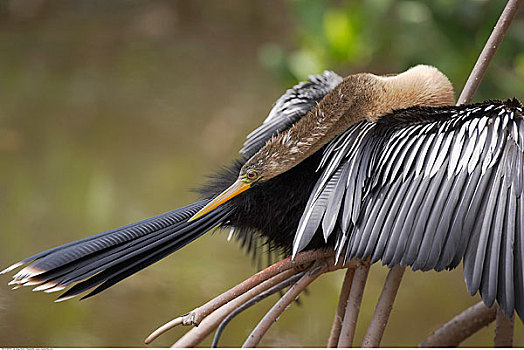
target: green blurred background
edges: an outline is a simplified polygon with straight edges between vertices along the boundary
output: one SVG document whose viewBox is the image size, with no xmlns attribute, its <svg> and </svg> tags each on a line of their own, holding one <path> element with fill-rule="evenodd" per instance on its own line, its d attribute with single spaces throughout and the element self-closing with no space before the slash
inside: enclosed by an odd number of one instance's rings
<svg viewBox="0 0 524 350">
<path fill-rule="evenodd" d="M 328 68 L 344 75 L 361 71 L 384 73 L 398 72 L 418 63 L 435 65 L 448 75 L 459 93 L 505 1 L 395 1 L 391 0 L 347 1 L 154 1 L 123 0 L 103 1 L 0 0 L 0 267 L 8 265 L 45 248 L 157 214 L 191 202 L 198 197 L 190 191 L 204 181 L 206 175 L 236 156 L 246 134 L 261 122 L 280 93 L 300 79 Z M 145 336 L 160 324 L 195 307 L 255 272 L 256 267 L 235 242 L 227 242 L 225 231 L 203 237 L 186 248 L 91 299 L 53 304 L 53 295 L 32 292 L 29 288 L 11 291 L 7 284 L 9 276 L 0 276 L 0 346 L 141 346 Z M 452 272 L 406 273 L 382 346 L 416 345 L 442 323 L 480 299 L 466 294 L 461 267 Z M 303 305 L 292 305 L 263 339 L 263 346 L 325 346 L 344 272 L 338 272 L 321 277 L 301 299 Z M 524 97 L 524 13 L 520 12 L 477 94 L 477 99 Z M 273 297 L 239 316 L 227 328 L 220 345 L 239 346 L 277 297 Z M 376 264 L 368 282 L 356 340 L 361 340 L 387 271 Z M 492 345 L 493 324 L 462 344 L 467 346 Z M 180 327 L 163 336 L 152 345 L 170 345 L 187 330 Z M 515 345 L 524 346 L 524 326 L 517 320 Z"/>
</svg>

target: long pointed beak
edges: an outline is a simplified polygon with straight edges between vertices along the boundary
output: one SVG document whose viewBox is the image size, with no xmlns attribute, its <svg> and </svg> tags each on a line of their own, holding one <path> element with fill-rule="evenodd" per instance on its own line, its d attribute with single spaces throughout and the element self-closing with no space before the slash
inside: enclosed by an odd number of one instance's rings
<svg viewBox="0 0 524 350">
<path fill-rule="evenodd" d="M 232 198 L 236 196 L 245 191 L 251 187 L 251 185 L 239 179 L 234 183 L 227 189 L 220 194 L 199 211 L 192 217 L 187 221 L 191 221 L 196 219 L 211 211 L 220 205 L 228 201 Z"/>
</svg>

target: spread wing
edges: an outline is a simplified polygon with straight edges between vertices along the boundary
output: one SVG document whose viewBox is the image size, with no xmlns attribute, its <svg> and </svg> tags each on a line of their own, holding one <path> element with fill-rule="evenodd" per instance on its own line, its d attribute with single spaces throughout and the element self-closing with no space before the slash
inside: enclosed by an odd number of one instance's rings
<svg viewBox="0 0 524 350">
<path fill-rule="evenodd" d="M 290 127 L 309 111 L 330 91 L 342 81 L 341 77 L 330 71 L 325 71 L 321 74 L 309 76 L 307 81 L 298 84 L 292 88 L 287 90 L 275 103 L 268 116 L 264 121 L 263 124 L 249 134 L 240 152 L 249 156 L 255 153 L 259 149 L 274 135 Z"/>
<path fill-rule="evenodd" d="M 392 114 L 375 123 L 363 122 L 354 125 L 332 141 L 326 149 L 320 168 L 322 173 L 303 215 L 294 242 L 294 253 L 304 248 L 315 234 L 322 232 L 326 240 L 334 234 L 338 255 L 344 254 L 344 258 L 370 258 L 373 263 L 379 260 L 390 267 L 397 264 L 423 270 L 439 270 L 455 268 L 463 258 L 463 264 L 467 289 L 472 295 L 479 291 L 485 303 L 490 306 L 496 299 L 506 315 L 511 316 L 515 308 L 522 319 L 524 315 L 524 198 L 523 194 L 524 168 L 524 124 L 522 107 L 517 100 L 502 102 L 490 102 L 468 106 L 435 108 L 413 108 Z"/>
</svg>

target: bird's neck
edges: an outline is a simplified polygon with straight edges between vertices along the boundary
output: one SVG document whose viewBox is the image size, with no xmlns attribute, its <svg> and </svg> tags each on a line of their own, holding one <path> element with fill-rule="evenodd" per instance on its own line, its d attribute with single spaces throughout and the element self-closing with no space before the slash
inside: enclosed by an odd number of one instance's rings
<svg viewBox="0 0 524 350">
<path fill-rule="evenodd" d="M 364 119 L 372 120 L 376 116 L 384 114 L 384 109 L 374 100 L 378 94 L 384 93 L 384 83 L 374 75 L 368 74 L 359 74 L 346 77 L 342 82 L 325 96 L 316 106 L 289 129 L 268 141 L 257 154 L 266 155 L 269 167 L 274 168 L 278 167 L 278 174 L 286 171 L 316 152 L 337 135 L 353 124 Z"/>
<path fill-rule="evenodd" d="M 453 104 L 454 95 L 452 86 L 447 78 L 433 67 L 418 66 L 398 75 L 386 77 L 365 73 L 348 76 L 322 99 L 316 106 L 289 129 L 268 141 L 257 154 L 262 155 L 266 158 L 274 176 L 285 172 L 316 152 L 336 136 L 345 130 L 351 125 L 362 120 L 375 121 L 394 110 L 406 108 L 413 106 L 439 106 Z"/>
</svg>

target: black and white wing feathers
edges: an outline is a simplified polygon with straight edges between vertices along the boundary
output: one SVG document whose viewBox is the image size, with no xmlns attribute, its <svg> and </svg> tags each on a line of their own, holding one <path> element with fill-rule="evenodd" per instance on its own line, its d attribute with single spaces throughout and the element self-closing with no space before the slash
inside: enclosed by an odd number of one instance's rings
<svg viewBox="0 0 524 350">
<path fill-rule="evenodd" d="M 268 116 L 264 121 L 263 124 L 249 134 L 240 153 L 250 156 L 255 153 L 274 135 L 287 129 L 310 111 L 324 96 L 341 82 L 342 78 L 336 74 L 330 71 L 325 71 L 321 74 L 309 76 L 307 81 L 298 84 L 292 88 L 287 90 L 275 103 Z"/>
<path fill-rule="evenodd" d="M 523 193 L 524 151 L 524 122 L 521 103 L 514 100 L 503 102 L 493 101 L 468 106 L 431 108 L 415 107 L 388 115 L 376 123 L 361 122 L 352 126 L 332 141 L 326 148 L 320 167 L 322 173 L 303 214 L 294 242 L 294 253 L 304 249 L 315 234 L 323 234 L 326 240 L 334 234 L 338 254 L 347 259 L 362 258 L 392 266 L 399 264 L 422 270 L 454 269 L 463 259 L 467 289 L 472 295 L 479 291 L 485 303 L 490 306 L 496 299 L 507 317 L 516 309 L 522 319 L 524 315 L 524 197 Z"/>
</svg>

